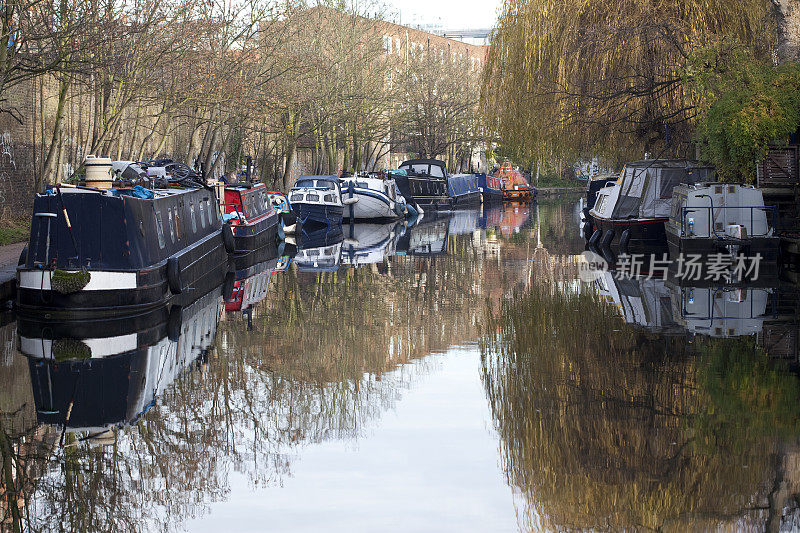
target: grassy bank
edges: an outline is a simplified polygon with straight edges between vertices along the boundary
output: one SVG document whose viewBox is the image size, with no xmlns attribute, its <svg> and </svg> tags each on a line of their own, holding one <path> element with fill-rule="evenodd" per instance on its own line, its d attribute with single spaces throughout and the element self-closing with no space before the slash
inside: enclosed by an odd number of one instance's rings
<svg viewBox="0 0 800 533">
<path fill-rule="evenodd" d="M 0 219 L 0 245 L 5 245 L 24 241 L 28 239 L 30 230 L 30 219 Z"/>
</svg>

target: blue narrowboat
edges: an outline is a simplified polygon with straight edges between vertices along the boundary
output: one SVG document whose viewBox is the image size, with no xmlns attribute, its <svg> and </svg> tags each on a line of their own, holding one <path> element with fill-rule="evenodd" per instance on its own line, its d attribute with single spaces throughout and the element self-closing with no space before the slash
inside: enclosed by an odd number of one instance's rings
<svg viewBox="0 0 800 533">
<path fill-rule="evenodd" d="M 448 192 L 453 206 L 458 206 L 475 205 L 481 202 L 481 193 L 478 186 L 477 177 L 475 174 L 458 174 L 447 177 L 448 187 Z"/>
</svg>

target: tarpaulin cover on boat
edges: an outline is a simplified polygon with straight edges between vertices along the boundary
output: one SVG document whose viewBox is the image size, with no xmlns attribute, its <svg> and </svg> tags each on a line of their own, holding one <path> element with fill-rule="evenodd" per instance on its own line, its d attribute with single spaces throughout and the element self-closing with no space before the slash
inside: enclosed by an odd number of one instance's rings
<svg viewBox="0 0 800 533">
<path fill-rule="evenodd" d="M 627 163 L 623 171 L 620 195 L 616 203 L 612 217 L 616 219 L 637 218 L 667 218 L 669 214 L 673 188 L 680 184 L 691 184 L 714 181 L 714 168 L 694 162 L 682 160 L 652 160 Z"/>
</svg>

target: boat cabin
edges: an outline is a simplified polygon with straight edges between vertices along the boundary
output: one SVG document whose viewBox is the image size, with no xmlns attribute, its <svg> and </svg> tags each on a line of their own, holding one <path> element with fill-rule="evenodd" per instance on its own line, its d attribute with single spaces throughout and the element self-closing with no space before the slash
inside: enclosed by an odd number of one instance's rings
<svg viewBox="0 0 800 533">
<path fill-rule="evenodd" d="M 694 162 L 682 160 L 646 160 L 627 163 L 622 171 L 618 180 L 612 185 L 600 189 L 595 206 L 591 211 L 592 217 L 606 220 L 615 219 L 667 219 L 670 212 L 673 188 L 681 184 L 692 184 L 713 181 L 715 168 Z"/>
<path fill-rule="evenodd" d="M 273 208 L 266 188 L 263 183 L 258 183 L 250 187 L 235 185 L 230 185 L 225 187 L 224 209 L 226 215 L 236 215 L 229 220 L 234 225 L 252 222 L 272 212 Z"/>
<path fill-rule="evenodd" d="M 303 176 L 295 182 L 290 191 L 289 201 L 294 204 L 301 203 L 341 205 L 340 189 L 339 178 L 335 176 Z"/>
<path fill-rule="evenodd" d="M 445 179 L 448 175 L 444 161 L 433 159 L 413 159 L 402 162 L 399 168 L 406 171 L 409 176 L 421 176 Z"/>
</svg>

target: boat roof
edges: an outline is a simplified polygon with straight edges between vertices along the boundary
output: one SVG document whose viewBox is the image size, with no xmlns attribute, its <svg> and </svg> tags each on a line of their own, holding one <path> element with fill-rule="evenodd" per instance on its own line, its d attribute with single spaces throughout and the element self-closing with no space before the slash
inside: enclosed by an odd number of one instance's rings
<svg viewBox="0 0 800 533">
<path fill-rule="evenodd" d="M 306 176 L 301 176 L 294 182 L 296 183 L 303 180 L 313 179 L 313 180 L 333 182 L 334 183 L 339 183 L 339 178 L 335 175 L 304 175 Z"/>
<path fill-rule="evenodd" d="M 261 182 L 254 182 L 249 186 L 242 184 L 236 184 L 226 185 L 225 188 L 227 190 L 231 190 L 244 191 L 259 188 L 265 188 L 265 185 Z"/>
<path fill-rule="evenodd" d="M 672 160 L 668 159 L 657 159 L 653 160 L 644 160 L 628 162 L 624 163 L 626 167 L 637 168 L 647 167 L 662 168 L 685 168 L 689 167 L 696 168 L 713 168 L 713 166 L 693 160 L 686 160 L 676 159 Z"/>
<path fill-rule="evenodd" d="M 425 164 L 429 164 L 438 166 L 444 168 L 446 166 L 444 161 L 436 159 L 412 159 L 404 161 L 400 164 L 401 167 L 405 165 Z"/>
</svg>

